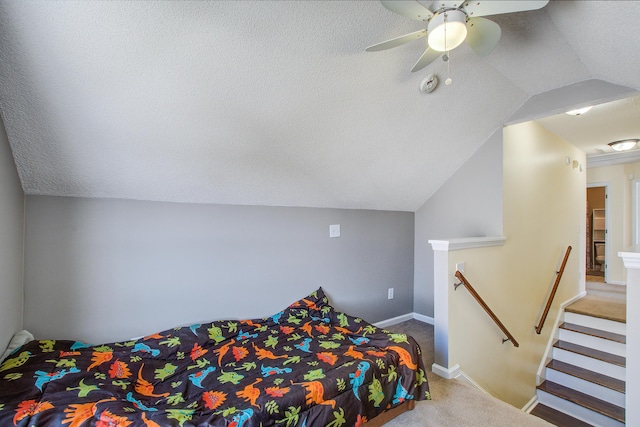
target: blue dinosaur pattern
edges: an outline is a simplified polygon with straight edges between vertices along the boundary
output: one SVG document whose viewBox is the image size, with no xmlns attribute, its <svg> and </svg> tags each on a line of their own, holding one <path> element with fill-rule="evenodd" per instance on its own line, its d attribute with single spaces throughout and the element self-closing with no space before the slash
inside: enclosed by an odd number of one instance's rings
<svg viewBox="0 0 640 427">
<path fill-rule="evenodd" d="M 370 366 L 369 362 L 362 361 L 357 364 L 357 370 L 353 373 L 349 374 L 350 380 L 355 397 L 360 400 L 358 392 L 359 387 L 364 384 L 365 378 L 366 373 Z"/>
<path fill-rule="evenodd" d="M 66 375 L 72 373 L 77 373 L 81 371 L 76 368 L 70 368 L 69 371 L 65 369 L 51 373 L 40 371 L 36 371 L 34 377 L 36 379 L 35 384 L 37 388 L 41 391 L 44 384 L 63 378 Z"/>
<path fill-rule="evenodd" d="M 277 375 L 285 373 L 285 374 L 288 373 L 292 372 L 292 368 L 283 368 L 266 366 L 262 365 L 261 368 L 262 375 L 263 377 L 267 377 L 273 375 Z"/>
<path fill-rule="evenodd" d="M 270 317 L 246 320 L 224 320 L 170 329 L 134 340 L 96 345 L 64 340 L 33 341 L 22 346 L 2 367 L 0 374 L 0 425 L 23 427 L 54 425 L 81 427 L 96 425 L 142 426 L 147 425 L 173 426 L 254 427 L 261 425 L 300 427 L 311 425 L 347 426 L 358 425 L 387 409 L 401 404 L 407 400 L 429 400 L 430 396 L 419 348 L 411 336 L 399 343 L 393 334 L 334 309 L 320 289 Z M 397 351 L 402 351 L 403 363 L 399 364 Z M 374 383 L 377 394 L 370 393 Z"/>
<path fill-rule="evenodd" d="M 310 344 L 312 340 L 311 338 L 306 338 L 300 343 L 294 344 L 295 347 L 305 352 L 309 353 L 311 352 L 310 348 Z"/>
<path fill-rule="evenodd" d="M 148 353 L 155 357 L 159 355 L 161 350 L 157 349 L 153 349 L 146 344 L 140 343 L 136 343 L 132 349 L 132 353 L 139 352 Z"/>
<path fill-rule="evenodd" d="M 217 369 L 214 367 L 210 367 L 205 369 L 189 375 L 188 377 L 190 382 L 195 386 L 199 388 L 203 388 L 202 383 L 203 380 L 207 377 L 209 373 L 213 372 Z"/>
</svg>

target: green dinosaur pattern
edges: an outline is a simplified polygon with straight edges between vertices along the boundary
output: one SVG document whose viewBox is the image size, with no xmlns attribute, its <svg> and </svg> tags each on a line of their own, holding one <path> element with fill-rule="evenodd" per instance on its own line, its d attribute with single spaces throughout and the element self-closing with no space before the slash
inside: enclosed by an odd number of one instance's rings
<svg viewBox="0 0 640 427">
<path fill-rule="evenodd" d="M 248 320 L 226 320 L 175 328 L 132 341 L 94 345 L 77 341 L 53 340 L 33 341 L 14 351 L 0 366 L 0 425 L 29 427 L 34 426 L 86 427 L 91 425 L 130 426 L 223 426 L 236 427 L 297 426 L 358 426 L 406 400 L 430 400 L 430 395 L 420 350 L 413 337 L 388 332 L 334 309 L 320 289 L 271 317 Z"/>
</svg>

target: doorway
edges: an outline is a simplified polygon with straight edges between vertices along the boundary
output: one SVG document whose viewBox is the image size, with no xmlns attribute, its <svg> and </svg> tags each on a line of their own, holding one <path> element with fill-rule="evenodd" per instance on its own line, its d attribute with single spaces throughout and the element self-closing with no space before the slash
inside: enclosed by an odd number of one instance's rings
<svg viewBox="0 0 640 427">
<path fill-rule="evenodd" d="M 586 282 L 606 282 L 607 270 L 607 257 L 609 250 L 607 243 L 607 189 L 606 185 L 600 184 L 590 184 L 587 188 L 587 207 L 586 218 L 587 216 L 586 237 Z"/>
</svg>

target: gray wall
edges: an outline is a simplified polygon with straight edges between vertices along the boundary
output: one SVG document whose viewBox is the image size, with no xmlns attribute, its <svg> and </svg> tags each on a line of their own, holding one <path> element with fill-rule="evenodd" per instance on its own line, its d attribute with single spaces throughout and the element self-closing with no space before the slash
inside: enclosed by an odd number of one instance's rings
<svg viewBox="0 0 640 427">
<path fill-rule="evenodd" d="M 4 126 L 0 119 L 0 354 L 4 351 L 13 334 L 22 328 L 23 294 L 22 276 L 23 258 L 24 204 L 24 196 L 8 141 Z"/>
<path fill-rule="evenodd" d="M 273 314 L 322 285 L 336 308 L 374 322 L 412 312 L 413 303 L 414 213 L 403 212 L 182 204 L 136 201 L 27 196 L 25 276 L 25 326 L 39 338 L 68 338 L 96 342 L 119 340 L 151 333 L 175 326 L 217 319 L 255 318 Z M 341 238 L 329 238 L 329 224 L 341 224 Z M 395 287 L 395 299 L 387 300 L 388 287 Z"/>
<path fill-rule="evenodd" d="M 433 250 L 427 240 L 463 237 L 502 236 L 502 128 L 493 134 L 478 150 L 415 214 L 415 243 L 414 312 L 430 317 L 434 316 L 433 281 Z"/>
</svg>

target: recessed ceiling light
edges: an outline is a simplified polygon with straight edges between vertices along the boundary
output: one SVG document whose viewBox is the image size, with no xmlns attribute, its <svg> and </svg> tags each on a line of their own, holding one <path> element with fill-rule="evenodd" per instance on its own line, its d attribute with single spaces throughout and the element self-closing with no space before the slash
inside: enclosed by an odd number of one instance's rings
<svg viewBox="0 0 640 427">
<path fill-rule="evenodd" d="M 587 112 L 593 108 L 592 106 L 588 106 L 588 107 L 581 108 L 568 111 L 564 114 L 576 116 L 583 114 Z"/>
<path fill-rule="evenodd" d="M 626 140 L 621 140 L 612 142 L 608 144 L 613 150 L 618 151 L 625 151 L 634 148 L 640 140 L 640 139 L 624 139 Z"/>
</svg>

